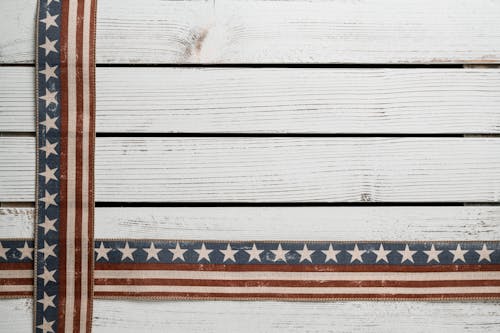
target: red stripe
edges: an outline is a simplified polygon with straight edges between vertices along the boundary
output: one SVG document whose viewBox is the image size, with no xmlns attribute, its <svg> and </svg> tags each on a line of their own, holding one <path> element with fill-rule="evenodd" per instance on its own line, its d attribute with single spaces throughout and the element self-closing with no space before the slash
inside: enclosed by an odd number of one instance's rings
<svg viewBox="0 0 500 333">
<path fill-rule="evenodd" d="M 82 258 L 82 248 L 81 244 L 82 230 L 82 224 L 87 222 L 82 220 L 82 155 L 83 125 L 83 51 L 82 43 L 83 37 L 83 10 L 84 1 L 77 1 L 76 39 L 75 43 L 76 49 L 76 109 L 71 111 L 76 112 L 76 140 L 75 177 L 75 225 L 74 242 L 75 248 L 74 259 L 75 263 L 74 286 L 75 299 L 73 313 L 73 332 L 79 332 L 80 322 L 80 300 L 81 290 Z"/>
<path fill-rule="evenodd" d="M 15 291 L 13 292 L 0 292 L 0 298 L 16 298 L 27 297 L 31 297 L 33 296 L 33 292 L 27 291 Z M 31 282 L 30 284 L 32 284 Z"/>
<path fill-rule="evenodd" d="M 172 263 L 168 264 L 162 263 L 148 263 L 144 264 L 136 263 L 95 263 L 96 270 L 166 270 L 221 271 L 274 271 L 297 272 L 437 272 L 482 271 L 500 271 L 500 265 L 433 265 L 423 266 L 389 265 L 319 265 L 265 264 L 260 265 L 250 264 L 232 264 L 228 265 L 220 264 L 180 264 Z"/>
<path fill-rule="evenodd" d="M 86 326 L 86 331 L 91 333 L 92 324 L 93 288 L 94 280 L 93 276 L 94 266 L 94 168 L 95 124 L 95 44 L 96 4 L 96 0 L 91 0 L 89 37 L 89 59 L 89 111 L 90 115 L 89 120 L 89 141 L 88 182 L 88 268 L 88 284 L 87 288 L 88 296 Z"/>
<path fill-rule="evenodd" d="M 31 278 L 9 278 L 7 279 L 0 279 L 0 285 L 32 285 L 33 283 L 33 279 Z"/>
<path fill-rule="evenodd" d="M 419 281 L 372 280 L 370 281 L 347 281 L 343 280 L 339 281 L 333 280 L 328 281 L 320 280 L 221 280 L 213 279 L 207 280 L 189 279 L 108 279 L 95 278 L 94 283 L 97 285 L 121 285 L 166 286 L 209 286 L 232 287 L 423 287 L 447 287 L 470 286 L 500 286 L 500 280 L 459 280 Z"/>
<path fill-rule="evenodd" d="M 33 270 L 34 266 L 33 262 L 10 263 L 7 263 L 3 262 L 5 263 L 0 263 L 0 270 Z"/>
<path fill-rule="evenodd" d="M 462 293 L 442 294 L 284 294 L 262 293 L 235 294 L 227 293 L 184 293 L 162 292 L 95 292 L 93 297 L 100 298 L 114 297 L 123 298 L 137 298 L 166 299 L 185 299 L 189 300 L 196 299 L 247 299 L 251 300 L 255 299 L 272 300 L 280 299 L 297 300 L 310 300 L 315 301 L 323 299 L 398 299 L 404 300 L 407 299 L 460 299 L 483 298 L 500 298 L 500 293 L 474 293 L 466 294 Z"/>
<path fill-rule="evenodd" d="M 59 254 L 59 270 L 58 275 L 59 279 L 57 309 L 58 311 L 57 332 L 65 332 L 65 316 L 66 310 L 65 306 L 66 298 L 66 258 L 67 206 L 67 154 L 68 120 L 68 98 L 67 94 L 68 90 L 67 80 L 68 80 L 67 74 L 68 70 L 67 57 L 68 16 L 69 2 L 61 2 L 61 12 L 60 49 L 60 91 L 61 111 L 60 120 L 61 118 L 60 157 L 60 181 L 59 198 L 60 202 L 59 217 L 59 240 L 58 244 Z"/>
</svg>

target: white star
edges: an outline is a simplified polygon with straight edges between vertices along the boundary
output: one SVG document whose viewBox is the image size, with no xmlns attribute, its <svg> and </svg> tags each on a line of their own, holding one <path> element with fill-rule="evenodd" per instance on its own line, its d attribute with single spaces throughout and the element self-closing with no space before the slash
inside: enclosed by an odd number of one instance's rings
<svg viewBox="0 0 500 333">
<path fill-rule="evenodd" d="M 56 145 L 57 147 L 58 142 L 52 143 L 47 139 L 46 141 L 46 145 L 44 147 L 38 148 L 41 150 L 45 152 L 46 153 L 46 157 L 49 157 L 51 154 L 58 155 L 55 149 Z"/>
<path fill-rule="evenodd" d="M 248 261 L 251 262 L 252 260 L 256 260 L 259 262 L 261 262 L 260 254 L 264 252 L 264 250 L 258 250 L 254 242 L 252 249 L 250 250 L 245 250 L 245 251 L 249 256 L 249 257 Z"/>
<path fill-rule="evenodd" d="M 50 129 L 54 129 L 57 130 L 58 128 L 56 124 L 58 117 L 52 118 L 50 118 L 47 114 L 43 122 L 40 122 L 41 125 L 45 126 L 46 133 L 50 131 Z"/>
<path fill-rule="evenodd" d="M 147 251 L 147 257 L 146 261 L 147 261 L 152 258 L 157 259 L 155 260 L 159 261 L 158 253 L 163 250 L 160 248 L 161 249 L 155 248 L 155 247 L 153 243 L 151 243 L 149 248 L 145 248 L 143 249 L 146 253 Z"/>
<path fill-rule="evenodd" d="M 44 281 L 44 285 L 48 285 L 47 284 L 49 281 L 56 282 L 56 281 L 53 276 L 56 271 L 57 270 L 49 271 L 46 266 L 44 266 L 44 273 L 38 275 L 38 277 L 43 279 Z"/>
<path fill-rule="evenodd" d="M 40 47 L 44 49 L 45 49 L 45 56 L 46 56 L 51 52 L 58 53 L 57 49 L 55 47 L 56 42 L 57 44 L 57 40 L 52 41 L 50 40 L 46 37 L 45 39 L 45 43 L 39 46 Z"/>
<path fill-rule="evenodd" d="M 57 15 L 51 16 L 49 12 L 47 12 L 46 17 L 45 19 L 41 19 L 40 21 L 46 24 L 46 30 L 50 28 L 52 26 L 58 27 L 58 26 L 55 20 L 60 15 Z"/>
<path fill-rule="evenodd" d="M 314 250 L 310 250 L 307 248 L 307 244 L 304 244 L 304 246 L 302 250 L 297 250 L 296 253 L 297 251 L 300 255 L 300 262 L 307 260 L 312 263 L 311 254 L 315 252 Z"/>
<path fill-rule="evenodd" d="M 54 103 L 57 107 L 58 103 L 57 99 L 56 97 L 58 93 L 57 91 L 51 92 L 47 87 L 46 89 L 46 93 L 44 96 L 40 96 L 39 99 L 41 99 L 45 101 L 45 105 L 46 109 L 51 103 Z"/>
<path fill-rule="evenodd" d="M 55 72 L 58 66 L 50 66 L 47 62 L 44 70 L 40 70 L 39 73 L 44 74 L 45 78 L 46 82 L 47 81 L 51 78 L 57 78 L 57 74 Z"/>
<path fill-rule="evenodd" d="M 202 243 L 202 245 L 200 249 L 195 249 L 195 250 L 198 254 L 198 261 L 201 261 L 202 259 L 206 259 L 209 263 L 210 261 L 209 254 L 214 251 L 212 250 L 207 250 L 204 243 Z"/>
<path fill-rule="evenodd" d="M 19 259 L 30 258 L 28 259 L 33 259 L 33 250 L 32 248 L 28 246 L 27 242 L 26 241 L 23 247 L 24 248 L 17 248 L 18 251 L 21 252 L 21 258 Z"/>
<path fill-rule="evenodd" d="M 406 244 L 405 249 L 402 251 L 398 250 L 398 253 L 402 255 L 401 263 L 403 263 L 407 260 L 413 263 L 414 263 L 413 256 L 417 251 L 411 251 L 409 248 L 408 244 Z"/>
<path fill-rule="evenodd" d="M 387 255 L 393 251 L 387 250 L 386 251 L 381 243 L 380 246 L 378 250 L 371 251 L 377 255 L 376 262 L 383 260 L 387 262 L 388 262 Z"/>
<path fill-rule="evenodd" d="M 57 231 L 54 225 L 57 220 L 57 219 L 50 220 L 46 215 L 45 217 L 45 221 L 39 225 L 40 227 L 44 228 L 44 232 L 45 236 L 49 231 Z"/>
<path fill-rule="evenodd" d="M 48 0 L 47 6 L 51 4 L 52 1 L 59 2 L 59 0 Z"/>
<path fill-rule="evenodd" d="M 286 262 L 286 253 L 287 255 L 289 251 L 284 251 L 282 248 L 281 244 L 279 244 L 277 249 L 275 250 L 271 250 L 271 251 L 275 256 L 274 261 L 278 261 L 281 260 L 285 262 Z"/>
<path fill-rule="evenodd" d="M 184 260 L 184 254 L 187 250 L 180 247 L 179 243 L 177 243 L 175 248 L 173 249 L 169 249 L 167 250 L 173 254 L 172 262 L 173 260 L 174 262 L 177 258 L 182 260 L 183 262 Z"/>
<path fill-rule="evenodd" d="M 328 250 L 322 250 L 322 253 L 324 253 L 326 257 L 325 259 L 325 263 L 331 260 L 335 262 L 337 262 L 337 255 L 342 251 L 336 250 L 334 250 L 332 244 L 330 244 Z"/>
<path fill-rule="evenodd" d="M 43 304 L 43 308 L 44 312 L 48 307 L 55 307 L 55 303 L 54 305 L 53 300 L 55 297 L 55 295 L 51 296 L 48 296 L 47 293 L 44 292 L 44 295 L 43 300 L 39 300 L 36 302 Z"/>
<path fill-rule="evenodd" d="M 97 261 L 101 258 L 103 258 L 108 261 L 109 261 L 108 254 L 111 250 L 111 248 L 105 248 L 102 241 L 99 247 L 100 248 L 95 249 L 95 251 L 97 254 L 97 256 L 96 261 Z"/>
<path fill-rule="evenodd" d="M 57 195 L 57 193 L 51 194 L 47 191 L 45 191 L 45 197 L 40 198 L 40 201 L 43 201 L 45 204 L 45 209 L 46 209 L 51 205 L 57 206 L 57 203 L 55 202 L 55 198 Z"/>
<path fill-rule="evenodd" d="M 367 251 L 363 250 L 359 250 L 359 249 L 356 243 L 355 246 L 353 250 L 349 250 L 347 251 L 351 256 L 351 263 L 355 261 L 355 260 L 359 260 L 361 263 L 363 262 L 362 255 Z"/>
<path fill-rule="evenodd" d="M 46 259 L 52 256 L 56 258 L 57 257 L 55 253 L 54 254 L 54 250 L 57 245 L 58 244 L 50 245 L 45 241 L 44 242 L 44 246 L 43 248 L 38 250 L 38 252 L 40 252 L 44 254 L 44 259 Z"/>
<path fill-rule="evenodd" d="M 51 169 L 46 165 L 45 167 L 45 171 L 41 173 L 38 174 L 42 176 L 45 178 L 45 184 L 46 184 L 52 179 L 57 181 L 57 177 L 55 175 L 56 170 L 57 172 L 57 168 Z"/>
<path fill-rule="evenodd" d="M 7 258 L 6 253 L 11 249 L 7 248 L 4 248 L 1 243 L 0 241 L 0 257 L 1 257 L 7 260 Z"/>
<path fill-rule="evenodd" d="M 483 244 L 483 246 L 481 250 L 476 250 L 474 251 L 480 255 L 478 262 L 481 262 L 482 260 L 486 260 L 490 262 L 491 262 L 491 258 L 490 255 L 496 250 L 488 250 L 488 247 L 487 249 L 486 244 Z"/>
<path fill-rule="evenodd" d="M 434 260 L 439 263 L 439 258 L 438 256 L 444 251 L 437 251 L 434 246 L 434 244 L 432 244 L 431 249 L 427 251 L 422 251 L 427 254 L 428 257 L 427 262 L 428 263 Z"/>
<path fill-rule="evenodd" d="M 37 328 L 41 329 L 43 333 L 54 333 L 53 329 L 52 328 L 53 324 L 55 321 L 48 322 L 44 317 L 43 320 L 42 324 L 38 325 Z"/>
<path fill-rule="evenodd" d="M 236 261 L 234 257 L 235 253 L 239 251 L 235 250 L 232 250 L 232 249 L 229 243 L 228 242 L 226 249 L 224 250 L 218 250 L 224 254 L 224 257 L 223 262 L 228 261 L 226 260 L 231 260 L 234 262 Z"/>
<path fill-rule="evenodd" d="M 127 241 L 124 248 L 118 248 L 118 249 L 122 254 L 121 262 L 128 258 L 133 261 L 134 261 L 133 254 L 137 249 L 138 248 L 130 248 L 128 243 Z"/>
<path fill-rule="evenodd" d="M 469 251 L 467 250 L 462 250 L 460 244 L 458 244 L 456 250 L 448 250 L 454 255 L 453 262 L 460 260 L 461 260 L 465 263 L 466 259 L 465 261 L 464 254 L 465 254 Z"/>
</svg>

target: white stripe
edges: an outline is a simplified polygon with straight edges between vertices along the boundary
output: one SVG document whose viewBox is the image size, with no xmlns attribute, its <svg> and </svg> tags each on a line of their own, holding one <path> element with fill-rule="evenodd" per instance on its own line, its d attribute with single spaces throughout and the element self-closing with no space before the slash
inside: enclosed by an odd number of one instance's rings
<svg viewBox="0 0 500 333">
<path fill-rule="evenodd" d="M 67 46 L 68 86 L 67 90 L 68 98 L 68 128 L 67 169 L 67 229 L 66 240 L 67 244 L 66 249 L 66 293 L 65 332 L 73 332 L 73 317 L 75 296 L 74 292 L 75 282 L 75 214 L 76 160 L 76 132 L 77 100 L 76 63 L 77 59 L 76 52 L 76 33 L 78 2 L 77 0 L 70 0 L 68 14 L 68 39 Z"/>
<path fill-rule="evenodd" d="M 424 294 L 469 293 L 500 293 L 500 287 L 432 287 L 426 288 L 386 287 L 222 287 L 200 286 L 149 286 L 95 285 L 95 292 L 184 292 L 207 293 L 271 293 L 310 294 L 363 294 L 367 293 L 380 294 Z"/>
<path fill-rule="evenodd" d="M 204 279 L 231 280 L 332 280 L 347 281 L 388 280 L 411 281 L 429 281 L 452 280 L 500 280 L 500 271 L 495 271 L 491 272 L 487 271 L 463 272 L 263 272 L 259 271 L 241 272 L 205 271 L 163 270 L 96 270 L 94 273 L 94 278 L 110 279 L 130 278 L 143 279 L 155 278 L 160 279 Z"/>
<path fill-rule="evenodd" d="M 0 277 L 1 279 L 10 278 L 32 278 L 33 276 L 33 270 L 0 270 Z"/>
<path fill-rule="evenodd" d="M 88 191 L 89 177 L 88 173 L 89 153 L 89 124 L 90 120 L 89 97 L 89 50 L 90 26 L 90 10 L 91 0 L 85 0 L 84 6 L 83 29 L 83 56 L 82 60 L 83 78 L 83 110 L 82 121 L 83 125 L 82 150 L 82 215 L 81 254 L 82 271 L 81 278 L 80 318 L 80 332 L 86 332 L 86 325 L 88 294 L 87 286 L 88 280 L 88 219 Z"/>
<path fill-rule="evenodd" d="M 18 292 L 33 291 L 33 285 L 31 284 L 27 285 L 0 285 L 0 292 Z"/>
</svg>

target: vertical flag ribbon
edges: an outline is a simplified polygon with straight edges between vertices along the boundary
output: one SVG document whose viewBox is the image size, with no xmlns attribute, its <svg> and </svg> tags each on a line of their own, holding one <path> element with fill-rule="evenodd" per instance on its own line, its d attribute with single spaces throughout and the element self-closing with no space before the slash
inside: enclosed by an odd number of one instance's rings
<svg viewBox="0 0 500 333">
<path fill-rule="evenodd" d="M 38 0 L 36 47 L 37 140 L 36 214 L 34 295 L 35 299 L 34 320 L 35 332 L 90 332 L 91 328 L 93 288 L 93 259 L 94 180 L 93 176 L 95 125 L 95 55 L 95 22 L 96 0 Z"/>
</svg>

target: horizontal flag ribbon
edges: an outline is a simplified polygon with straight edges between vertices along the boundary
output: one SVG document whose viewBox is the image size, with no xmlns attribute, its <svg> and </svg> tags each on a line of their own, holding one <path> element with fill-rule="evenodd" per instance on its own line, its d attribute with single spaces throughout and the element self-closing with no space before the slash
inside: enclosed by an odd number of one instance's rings
<svg viewBox="0 0 500 333">
<path fill-rule="evenodd" d="M 95 271 L 94 276 L 94 297 L 108 298 L 191 299 L 272 299 L 297 300 L 340 299 L 445 299 L 500 298 L 500 242 L 277 242 L 150 240 L 125 240 L 96 240 L 94 246 Z M 5 283 L 0 292 L 3 297 L 24 296 L 31 292 L 30 285 L 32 258 L 32 242 L 27 240 L 2 240 L 0 244 L 0 265 L 3 269 L 0 277 Z M 48 284 L 53 283 L 53 272 L 47 271 L 38 276 Z M 53 247 L 48 246 L 37 250 L 45 257 L 54 256 Z"/>
</svg>

